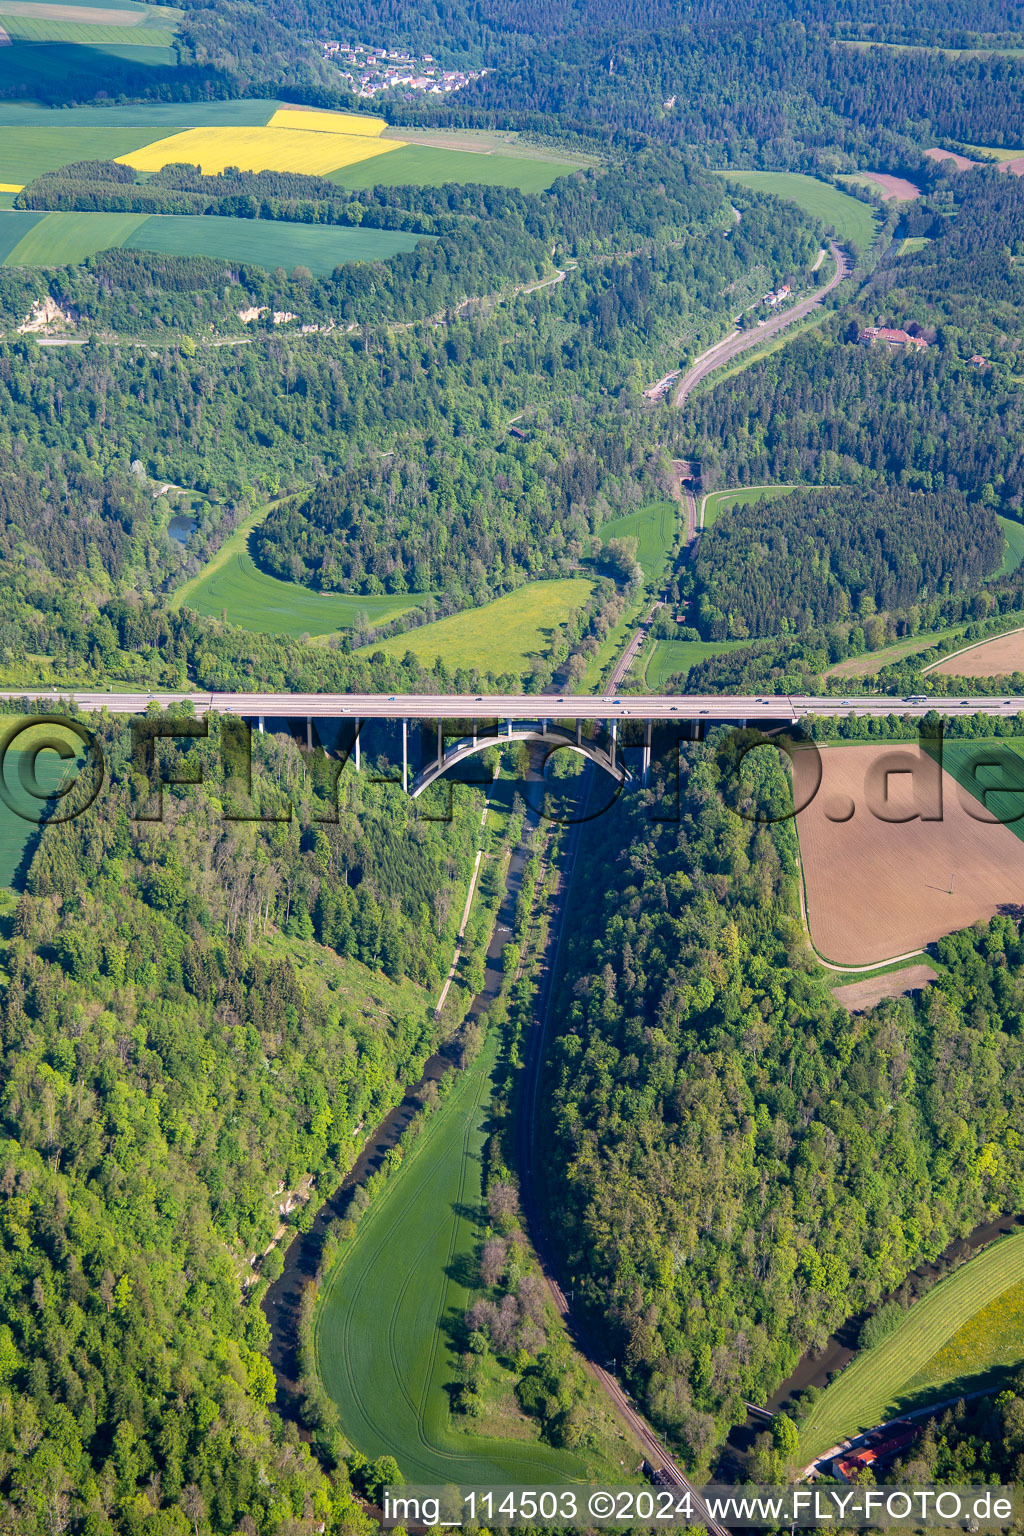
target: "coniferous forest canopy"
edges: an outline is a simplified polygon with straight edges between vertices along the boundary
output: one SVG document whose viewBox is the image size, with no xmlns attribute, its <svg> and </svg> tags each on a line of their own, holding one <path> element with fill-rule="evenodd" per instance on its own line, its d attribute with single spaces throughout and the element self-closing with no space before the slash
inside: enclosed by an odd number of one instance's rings
<svg viewBox="0 0 1024 1536">
<path fill-rule="evenodd" d="M 525 815 L 526 748 L 490 749 L 497 783 L 405 798 L 397 727 L 368 735 L 359 772 L 341 744 L 253 722 L 251 791 L 224 778 L 229 725 L 207 726 L 158 692 L 505 693 L 782 693 L 893 700 L 888 721 L 816 721 L 817 736 L 843 743 L 906 737 L 900 699 L 1024 696 L 1024 647 L 1001 674 L 972 677 L 970 646 L 1024 630 L 1024 183 L 1024 7 L 1019 0 L 841 2 L 440 0 L 183 0 L 171 49 L 22 40 L 0 49 L 0 320 L 0 688 L 5 727 L 25 712 L 21 692 L 141 691 L 169 736 L 146 758 L 121 717 L 82 714 L 104 753 L 105 781 L 87 815 L 48 825 L 2 822 L 0 916 L 0 1536 L 369 1536 L 383 1485 L 403 1477 L 402 1448 L 370 1457 L 323 1384 L 315 1319 L 338 1257 L 355 1252 L 364 1213 L 411 1170 L 473 1063 L 485 1059 L 478 1151 L 465 1141 L 454 1216 L 472 1228 L 471 1253 L 406 1263 L 425 1319 L 416 1350 L 449 1362 L 441 1411 L 458 1447 L 503 1439 L 631 1476 L 619 1416 L 582 1364 L 608 1364 L 686 1473 L 708 1476 L 730 1431 L 838 1327 L 894 1296 L 902 1317 L 915 1269 L 994 1216 L 1024 1214 L 1024 932 L 1017 898 L 925 946 L 932 984 L 849 1011 L 808 938 L 787 769 L 774 751 L 744 759 L 740 816 L 721 798 L 728 734 L 713 730 L 682 748 L 678 819 L 650 815 L 674 788 L 670 757 L 576 836 Z M 1017 1355 L 903 1453 L 908 1480 L 1015 1480 L 1024 1466 L 1024 1336 Z M 325 175 L 247 165 L 245 142 L 281 105 L 378 114 L 412 145 Z M 482 72 L 457 91 L 354 96 L 330 39 Z M 143 145 L 209 122 L 239 126 L 238 165 L 133 170 L 108 130 L 130 127 Z M 318 1214 L 438 1049 L 450 1066 L 345 1210 Z M 322 1226 L 291 1340 L 274 1309 L 289 1246 Z M 745 1462 L 750 1475 L 783 1482 L 800 1467 L 798 1428 L 785 1416 Z M 304 234 L 369 238 L 366 260 L 283 262 L 280 241 Z M 676 405 L 673 389 L 704 349 L 732 334 L 755 343 Z M 546 960 L 554 998 L 536 1082 L 538 1170 L 522 1157 Z M 1018 718 L 967 714 L 955 740 L 1024 735 Z M 832 279 L 837 241 L 849 270 L 791 330 L 761 332 Z M 436 1328 L 428 1297 L 447 1276 L 465 1287 L 466 1307 Z M 571 1292 L 572 1331 L 545 1301 L 544 1268 Z M 141 219 L 202 235 L 146 250 Z M 128 231 L 123 248 L 86 247 L 96 216 Z M 231 227 L 244 256 L 209 256 L 208 231 Z M 709 514 L 699 540 L 685 538 L 688 490 Z M 515 663 L 512 611 L 539 609 Z M 885 199 L 871 173 L 911 183 L 912 199 Z M 375 259 L 373 240 L 397 233 L 413 248 Z M 577 594 L 549 615 L 540 581 Z M 382 1307 L 378 1355 L 397 1347 Z M 955 651 L 964 674 L 926 670 Z M 28 747 L 3 783 L 26 782 Z M 643 623 L 628 672 L 612 673 Z"/>
</svg>

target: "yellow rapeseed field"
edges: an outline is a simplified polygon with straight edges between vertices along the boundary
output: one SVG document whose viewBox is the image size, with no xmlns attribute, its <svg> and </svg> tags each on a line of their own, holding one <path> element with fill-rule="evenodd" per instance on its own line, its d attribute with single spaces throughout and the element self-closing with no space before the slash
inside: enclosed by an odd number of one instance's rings
<svg viewBox="0 0 1024 1536">
<path fill-rule="evenodd" d="M 263 170 L 321 175 L 401 147 L 398 140 L 383 141 L 373 136 L 273 126 L 255 127 L 224 127 L 200 127 L 180 132 L 118 157 L 118 162 L 140 171 L 155 172 L 172 163 L 197 164 L 205 175 L 219 174 L 231 166 L 256 173 Z"/>
<path fill-rule="evenodd" d="M 294 108 L 276 110 L 267 125 L 272 128 L 282 128 L 339 134 L 378 137 L 388 125 L 385 119 L 375 117 L 327 111 L 317 111 Z"/>
</svg>

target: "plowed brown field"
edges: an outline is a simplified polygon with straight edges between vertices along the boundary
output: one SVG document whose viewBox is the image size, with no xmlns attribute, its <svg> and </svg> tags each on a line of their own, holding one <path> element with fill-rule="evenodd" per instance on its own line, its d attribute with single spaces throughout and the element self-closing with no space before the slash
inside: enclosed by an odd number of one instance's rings
<svg viewBox="0 0 1024 1536">
<path fill-rule="evenodd" d="M 932 673 L 966 677 L 990 677 L 1001 676 L 1024 670 L 1024 629 L 997 637 L 944 660 L 927 669 L 928 673 Z"/>
<path fill-rule="evenodd" d="M 966 802 L 979 817 L 986 813 L 948 774 L 941 773 L 941 820 L 884 821 L 869 808 L 868 775 L 881 758 L 889 758 L 888 803 L 882 806 L 880 788 L 873 791 L 872 802 L 892 816 L 914 810 L 914 783 L 925 796 L 929 779 L 937 785 L 937 771 L 912 744 L 887 743 L 827 748 L 822 751 L 822 783 L 816 796 L 797 818 L 810 931 L 815 946 L 825 959 L 850 966 L 865 965 L 910 953 L 941 936 L 991 916 L 1003 905 L 1024 903 L 1024 844 L 1007 826 L 978 820 L 963 807 Z M 812 754 L 798 753 L 794 776 L 798 805 L 814 783 Z M 934 809 L 937 796 L 931 795 L 925 809 Z M 905 768 L 916 761 L 914 777 Z"/>
</svg>

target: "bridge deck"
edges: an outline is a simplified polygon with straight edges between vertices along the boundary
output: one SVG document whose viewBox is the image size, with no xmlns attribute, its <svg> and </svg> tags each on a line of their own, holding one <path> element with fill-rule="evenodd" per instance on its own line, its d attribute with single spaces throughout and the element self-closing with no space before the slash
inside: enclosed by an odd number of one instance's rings
<svg viewBox="0 0 1024 1536">
<path fill-rule="evenodd" d="M 228 713 L 247 718 L 306 718 L 350 716 L 368 719 L 513 719 L 653 720 L 694 719 L 717 720 L 797 719 L 806 715 L 854 716 L 923 715 L 934 710 L 946 715 L 985 713 L 1004 717 L 1024 712 L 1024 697 L 951 699 L 930 698 L 923 703 L 888 697 L 735 696 L 535 695 L 437 695 L 210 693 L 125 693 L 77 690 L 7 690 L 0 698 L 48 703 L 59 714 L 62 703 L 73 701 L 78 709 L 88 712 L 106 709 L 112 713 L 143 714 L 151 704 L 168 705 L 189 701 L 197 713 Z"/>
</svg>

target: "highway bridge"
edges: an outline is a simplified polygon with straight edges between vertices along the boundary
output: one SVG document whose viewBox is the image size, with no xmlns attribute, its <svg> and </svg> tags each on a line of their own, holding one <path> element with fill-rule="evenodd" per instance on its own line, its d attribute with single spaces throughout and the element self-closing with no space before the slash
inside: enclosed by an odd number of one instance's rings
<svg viewBox="0 0 1024 1536">
<path fill-rule="evenodd" d="M 359 768 L 367 727 L 378 721 L 395 723 L 401 736 L 401 785 L 415 797 L 455 765 L 499 742 L 540 742 L 551 750 L 575 750 L 621 782 L 632 777 L 622 749 L 639 748 L 638 774 L 646 780 L 656 735 L 675 723 L 684 737 L 702 736 L 704 727 L 717 723 L 777 725 L 794 724 L 814 716 L 883 718 L 894 714 L 918 719 L 935 710 L 949 716 L 979 713 L 1008 717 L 1024 713 L 1024 697 L 942 699 L 918 695 L 910 698 L 777 695 L 604 695 L 328 694 L 118 692 L 102 690 L 2 692 L 0 699 L 46 707 L 55 716 L 70 710 L 140 716 L 150 709 L 189 704 L 198 717 L 212 713 L 241 718 L 260 731 L 290 726 L 309 749 L 329 743 Z M 410 763 L 409 724 L 419 726 L 418 767 Z"/>
</svg>

